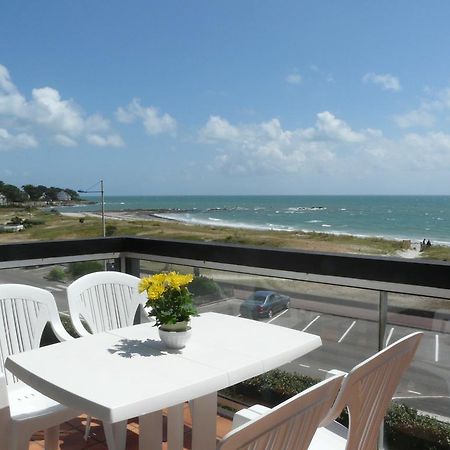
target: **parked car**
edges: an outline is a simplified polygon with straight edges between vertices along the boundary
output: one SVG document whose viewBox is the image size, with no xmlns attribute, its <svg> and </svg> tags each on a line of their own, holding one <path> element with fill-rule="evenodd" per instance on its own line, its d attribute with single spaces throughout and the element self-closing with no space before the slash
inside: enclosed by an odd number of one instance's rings
<svg viewBox="0 0 450 450">
<path fill-rule="evenodd" d="M 263 317 L 272 318 L 274 313 L 289 308 L 290 300 L 289 296 L 270 291 L 255 291 L 252 295 L 243 302 L 240 307 L 240 314 L 244 317 L 258 318 Z"/>
</svg>

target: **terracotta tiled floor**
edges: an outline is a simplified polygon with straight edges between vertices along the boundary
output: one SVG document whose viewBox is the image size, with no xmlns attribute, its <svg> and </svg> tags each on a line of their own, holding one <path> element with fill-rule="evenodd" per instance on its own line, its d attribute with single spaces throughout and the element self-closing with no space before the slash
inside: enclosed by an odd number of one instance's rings
<svg viewBox="0 0 450 450">
<path fill-rule="evenodd" d="M 97 421 L 93 418 L 91 426 L 91 434 L 89 439 L 86 443 L 83 438 L 84 430 L 85 416 L 81 416 L 61 425 L 60 434 L 60 450 L 107 450 L 101 422 Z M 137 419 L 131 419 L 128 423 L 127 443 L 126 450 L 138 450 L 138 443 L 139 427 Z M 188 407 L 186 403 L 184 410 L 185 427 L 184 432 L 184 449 L 191 449 L 191 419 Z M 221 439 L 231 428 L 231 421 L 221 416 L 217 416 L 217 437 Z M 29 450 L 43 450 L 44 446 L 43 432 L 39 432 L 34 435 L 30 444 Z M 164 416 L 164 431 L 163 440 L 166 440 L 165 429 L 166 421 Z M 162 449 L 168 449 L 164 441 Z"/>
</svg>

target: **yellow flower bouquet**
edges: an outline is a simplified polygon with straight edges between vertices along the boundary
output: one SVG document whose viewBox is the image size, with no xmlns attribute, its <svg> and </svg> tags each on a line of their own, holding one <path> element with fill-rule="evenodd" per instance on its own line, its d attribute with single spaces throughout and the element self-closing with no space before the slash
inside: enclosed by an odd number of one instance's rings
<svg viewBox="0 0 450 450">
<path fill-rule="evenodd" d="M 193 303 L 193 294 L 188 290 L 187 285 L 193 281 L 193 275 L 188 274 L 186 275 L 175 272 L 163 272 L 141 279 L 139 286 L 139 293 L 146 292 L 148 299 L 145 306 L 152 308 L 148 316 L 155 317 L 156 321 L 155 326 L 168 330 L 173 328 L 175 324 L 182 323 L 180 331 L 186 330 L 190 317 L 196 315 L 197 311 Z"/>
</svg>

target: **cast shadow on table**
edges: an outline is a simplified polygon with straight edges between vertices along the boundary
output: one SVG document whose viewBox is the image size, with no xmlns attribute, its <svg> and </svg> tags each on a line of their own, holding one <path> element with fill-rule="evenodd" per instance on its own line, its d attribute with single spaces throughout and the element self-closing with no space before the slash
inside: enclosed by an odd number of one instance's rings
<svg viewBox="0 0 450 450">
<path fill-rule="evenodd" d="M 165 355 L 169 353 L 174 355 L 181 352 L 178 350 L 168 349 L 160 340 L 154 339 L 141 340 L 137 339 L 126 339 L 124 338 L 107 350 L 110 353 L 126 358 L 131 358 L 139 356 L 142 357 L 156 357 Z"/>
</svg>

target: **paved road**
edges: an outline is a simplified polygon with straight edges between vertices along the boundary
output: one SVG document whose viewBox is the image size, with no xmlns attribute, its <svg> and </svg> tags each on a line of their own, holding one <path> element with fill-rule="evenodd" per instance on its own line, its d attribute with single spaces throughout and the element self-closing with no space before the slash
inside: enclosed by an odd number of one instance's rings
<svg viewBox="0 0 450 450">
<path fill-rule="evenodd" d="M 378 333 L 377 323 L 373 321 L 295 308 L 283 311 L 272 318 L 270 322 L 282 326 L 310 332 L 321 336 L 323 343 L 321 348 L 285 366 L 286 370 L 298 372 L 315 377 L 324 377 L 325 372 L 333 368 L 348 371 L 359 362 L 377 351 Z M 442 416 L 450 416 L 450 336 L 447 332 L 425 331 L 413 365 L 402 379 L 397 395 L 416 408 Z M 0 270 L 0 283 L 22 283 L 42 287 L 54 293 L 59 311 L 67 313 L 66 283 L 48 281 L 45 277 L 51 268 L 42 267 L 34 269 L 8 269 Z M 248 293 L 244 290 L 236 292 L 240 298 L 230 299 L 206 306 L 200 309 L 234 315 L 239 315 L 239 306 Z M 408 327 L 394 325 L 387 328 L 386 343 L 390 343 L 416 330 Z M 268 323 L 269 319 L 262 319 Z"/>
<path fill-rule="evenodd" d="M 56 282 L 45 279 L 52 267 L 44 266 L 36 268 L 30 269 L 6 269 L 0 270 L 0 284 L 9 283 L 27 284 L 49 290 L 55 297 L 58 309 L 61 312 L 68 312 L 68 306 L 66 292 L 66 288 L 69 283 L 61 282 Z"/>
</svg>

